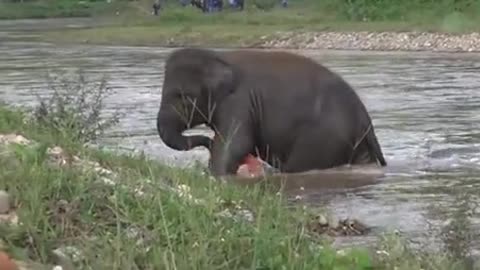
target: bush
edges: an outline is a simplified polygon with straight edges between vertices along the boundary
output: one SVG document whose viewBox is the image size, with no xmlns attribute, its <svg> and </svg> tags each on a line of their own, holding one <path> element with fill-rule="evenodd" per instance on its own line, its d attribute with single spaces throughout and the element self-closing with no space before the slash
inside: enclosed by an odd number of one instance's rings
<svg viewBox="0 0 480 270">
<path fill-rule="evenodd" d="M 39 100 L 39 104 L 34 110 L 33 116 L 35 121 L 46 128 L 52 129 L 67 138 L 73 141 L 83 143 L 93 141 L 107 129 L 118 123 L 119 119 L 119 113 L 115 112 L 111 117 L 101 118 L 101 112 L 104 107 L 104 99 L 108 97 L 112 90 L 108 86 L 104 77 L 98 82 L 89 83 L 81 71 L 77 71 L 77 81 L 72 81 L 65 77 L 54 78 L 48 74 L 48 88 L 54 93 L 49 97 L 43 98 L 38 95 Z"/>
<path fill-rule="evenodd" d="M 460 12 L 468 12 L 479 3 L 474 0 L 407 0 L 403 1 L 391 0 L 325 0 L 322 4 L 339 15 L 349 20 L 356 21 L 366 20 L 371 21 L 400 20 L 405 20 L 414 13 L 427 13 L 442 17 L 455 11 Z"/>
</svg>

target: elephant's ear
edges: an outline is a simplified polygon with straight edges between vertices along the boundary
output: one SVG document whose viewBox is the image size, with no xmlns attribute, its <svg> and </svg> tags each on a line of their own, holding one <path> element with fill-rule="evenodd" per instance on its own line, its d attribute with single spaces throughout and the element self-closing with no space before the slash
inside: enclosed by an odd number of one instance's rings
<svg viewBox="0 0 480 270">
<path fill-rule="evenodd" d="M 235 76 L 233 67 L 228 63 L 219 58 L 216 58 L 210 62 L 207 66 L 205 70 L 206 71 L 205 78 L 205 83 L 209 90 L 214 92 L 222 91 L 226 91 L 230 92 L 233 91 L 234 77 Z M 222 94 L 227 94 L 223 92 Z"/>
</svg>

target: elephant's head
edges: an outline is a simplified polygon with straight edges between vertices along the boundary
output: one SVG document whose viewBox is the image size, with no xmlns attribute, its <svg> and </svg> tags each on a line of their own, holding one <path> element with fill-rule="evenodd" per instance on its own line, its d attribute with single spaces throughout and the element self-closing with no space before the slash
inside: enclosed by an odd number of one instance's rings
<svg viewBox="0 0 480 270">
<path fill-rule="evenodd" d="M 204 146 L 210 149 L 211 139 L 205 136 L 184 136 L 182 132 L 200 124 L 206 124 L 211 127 L 212 121 L 216 108 L 223 98 L 230 94 L 234 89 L 235 72 L 233 66 L 222 59 L 220 55 L 213 51 L 201 49 L 186 48 L 175 51 L 166 60 L 161 102 L 157 120 L 157 127 L 160 137 L 168 147 L 178 150 L 189 150 L 198 146 Z"/>
</svg>

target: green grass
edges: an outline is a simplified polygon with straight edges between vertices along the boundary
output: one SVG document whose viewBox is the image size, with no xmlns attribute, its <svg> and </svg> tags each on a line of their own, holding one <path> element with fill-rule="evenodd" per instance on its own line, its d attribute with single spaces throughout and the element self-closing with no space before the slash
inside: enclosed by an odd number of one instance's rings
<svg viewBox="0 0 480 270">
<path fill-rule="evenodd" d="M 88 93 L 96 93 L 95 98 L 102 99 L 107 97 L 97 93 L 102 87 L 81 91 L 74 86 L 54 90 L 56 94 L 32 115 L 20 109 L 0 104 L 0 134 L 20 134 L 35 142 L 25 146 L 0 143 L 0 190 L 6 190 L 11 196 L 19 222 L 17 225 L 0 222 L 0 248 L 18 260 L 35 262 L 46 266 L 58 263 L 51 251 L 72 245 L 82 256 L 72 262 L 80 269 L 323 269 L 341 270 L 384 269 L 412 270 L 421 269 L 464 269 L 446 254 L 430 254 L 426 252 L 410 250 L 400 237 L 386 235 L 375 248 L 354 248 L 340 253 L 331 246 L 326 238 L 309 229 L 314 216 L 323 211 L 299 205 L 289 205 L 277 189 L 265 183 L 242 187 L 212 179 L 203 168 L 182 169 L 169 167 L 140 155 L 119 154 L 85 147 L 84 143 L 91 137 L 79 138 L 79 131 L 94 126 L 89 120 L 101 110 L 101 101 L 72 97 L 71 89 L 76 89 L 76 95 L 89 97 Z M 60 159 L 67 159 L 67 166 L 55 163 L 48 149 L 59 145 L 65 152 Z M 92 161 L 111 173 L 106 173 L 84 165 L 69 165 L 75 156 L 84 161 Z M 219 215 L 227 211 L 239 214 L 241 209 L 253 218 L 235 218 Z M 86 82 L 79 76 L 79 86 Z M 94 106 L 82 106 L 93 102 Z"/>
<path fill-rule="evenodd" d="M 176 46 L 197 45 L 219 47 L 254 47 L 266 39 L 274 39 L 278 37 L 278 33 L 291 32 L 344 31 L 421 31 L 462 33 L 480 30 L 480 3 L 475 3 L 465 12 L 446 5 L 420 6 L 406 10 L 404 5 L 393 11 L 385 10 L 387 16 L 381 16 L 381 11 L 367 11 L 355 16 L 328 1 L 323 4 L 310 4 L 306 1 L 292 2 L 292 7 L 285 9 L 277 7 L 269 11 L 263 11 L 250 6 L 243 12 L 224 11 L 220 13 L 204 15 L 197 9 L 189 7 L 183 8 L 175 6 L 168 6 L 158 18 L 144 12 L 126 12 L 121 15 L 111 18 L 114 26 L 99 27 L 88 29 L 57 31 L 47 32 L 39 39 L 60 43 L 85 43 L 123 45 L 141 45 Z M 148 6 L 143 6 L 143 10 L 148 10 Z"/>
<path fill-rule="evenodd" d="M 259 187 L 243 188 L 213 181 L 199 170 L 170 168 L 145 158 L 114 154 L 84 149 L 77 143 L 60 139 L 52 132 L 31 123 L 25 124 L 23 113 L 1 106 L 0 111 L 0 133 L 19 133 L 39 143 L 37 146 L 4 145 L 0 159 L 0 188 L 8 191 L 14 199 L 21 225 L 13 226 L 0 225 L 0 239 L 6 243 L 8 253 L 20 260 L 31 260 L 45 264 L 54 263 L 51 251 L 62 246 L 73 246 L 81 251 L 83 258 L 78 264 L 85 269 L 280 269 L 313 269 L 317 267 L 324 269 L 340 269 L 334 267 L 365 269 L 372 264 L 368 251 L 354 250 L 352 254 L 342 257 L 326 246 L 320 251 L 320 238 L 309 236 L 305 230 L 308 215 L 300 207 L 286 209 L 282 198 Z M 102 166 L 117 173 L 115 186 L 103 185 L 99 173 L 68 166 L 63 167 L 50 165 L 46 147 L 60 145 L 72 155 L 99 162 Z M 217 215 L 229 207 L 234 211 L 237 206 L 254 214 L 255 220 L 251 223 Z M 192 197 L 200 199 L 201 203 L 194 203 L 167 189 L 181 185 L 190 186 Z M 128 233 L 129 228 L 140 232 L 143 237 L 131 237 Z"/>
<path fill-rule="evenodd" d="M 17 2 L 13 3 L 8 1 L 0 1 L 0 19 L 6 19 L 47 18 L 70 17 L 80 17 L 105 16 L 114 14 L 118 10 L 124 10 L 127 6 L 126 2 L 114 2 L 110 4 L 105 1 L 81 1 L 59 0 L 37 0 L 33 1 Z"/>
<path fill-rule="evenodd" d="M 368 0 L 327 0 L 323 1 L 305 0 L 292 1 L 287 9 L 281 8 L 278 4 L 267 11 L 258 9 L 252 1 L 247 2 L 246 10 L 242 12 L 230 11 L 228 8 L 222 12 L 213 14 L 204 14 L 196 8 L 190 7 L 181 8 L 176 2 L 169 2 L 158 17 L 151 15 L 151 0 L 126 1 L 115 1 L 109 4 L 102 1 L 84 2 L 69 0 L 54 1 L 50 0 L 38 0 L 22 3 L 0 3 L 0 18 L 23 18 L 32 17 L 36 18 L 66 16 L 86 16 L 105 19 L 114 25 L 80 30 L 63 30 L 44 33 L 40 40 L 61 43 L 85 43 L 129 45 L 154 45 L 165 46 L 198 45 L 230 47 L 248 47 L 258 45 L 260 37 L 277 38 L 276 32 L 325 31 L 428 31 L 462 33 L 480 30 L 480 1 L 464 0 L 459 1 L 449 0 L 430 1 L 412 0 L 405 1 L 387 0 L 372 1 Z"/>
</svg>

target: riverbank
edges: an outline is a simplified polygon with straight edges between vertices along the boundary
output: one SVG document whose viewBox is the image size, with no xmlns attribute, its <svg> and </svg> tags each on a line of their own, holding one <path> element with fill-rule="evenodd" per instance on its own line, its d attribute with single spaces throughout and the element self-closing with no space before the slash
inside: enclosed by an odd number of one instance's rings
<svg viewBox="0 0 480 270">
<path fill-rule="evenodd" d="M 250 4 L 241 12 L 226 9 L 220 13 L 204 14 L 195 7 L 182 7 L 173 3 L 167 4 L 157 17 L 151 15 L 151 2 L 146 0 L 132 1 L 93 2 L 87 3 L 65 0 L 52 2 L 34 1 L 32 5 L 46 3 L 66 6 L 66 8 L 57 8 L 51 7 L 39 12 L 47 17 L 56 17 L 48 11 L 73 10 L 72 16 L 83 10 L 89 10 L 84 16 L 91 16 L 93 21 L 109 22 L 107 26 L 90 27 L 86 29 L 73 29 L 49 31 L 38 36 L 35 40 L 64 44 L 78 43 L 127 46 L 160 46 L 164 47 L 197 46 L 236 48 L 324 49 L 394 51 L 476 52 L 480 52 L 480 4 L 463 1 L 446 2 L 441 5 L 428 3 L 416 3 L 419 1 L 395 2 L 383 1 L 382 5 L 373 7 L 366 3 L 353 4 L 347 1 L 343 5 L 338 1 L 304 1 L 292 4 L 289 8 L 273 7 L 267 10 L 261 10 Z M 27 4 L 9 4 L 12 11 L 28 10 Z M 4 11 L 7 15 L 16 13 Z M 85 9 L 79 7 L 87 5 Z"/>
<path fill-rule="evenodd" d="M 115 14 L 116 10 L 123 10 L 127 7 L 126 3 L 120 2 L 109 3 L 105 1 L 77 1 L 61 0 L 57 1 L 41 0 L 36 1 L 0 2 L 0 20 L 25 19 L 57 18 L 72 17 L 82 17 L 105 16 Z"/>
<path fill-rule="evenodd" d="M 477 27 L 451 28 L 441 25 L 398 22 L 355 22 L 336 21 L 332 22 L 320 21 L 315 24 L 309 23 L 301 24 L 306 19 L 294 17 L 285 17 L 285 23 L 280 23 L 281 12 L 262 19 L 271 23 L 258 24 L 258 15 L 247 13 L 246 22 L 242 22 L 239 14 L 231 14 L 232 17 L 221 17 L 221 15 L 210 15 L 213 17 L 175 22 L 172 18 L 176 15 L 166 13 L 163 23 L 147 20 L 140 23 L 133 23 L 128 20 L 124 21 L 121 26 L 116 25 L 90 28 L 49 31 L 38 36 L 36 40 L 61 44 L 86 44 L 132 46 L 151 46 L 170 47 L 201 46 L 223 48 L 262 48 L 291 49 L 326 49 L 349 50 L 388 51 L 419 51 L 442 52 L 480 52 L 480 19 Z M 222 24 L 214 24 L 218 20 Z"/>
<path fill-rule="evenodd" d="M 276 269 L 463 269 L 460 265 L 454 264 L 447 253 L 436 254 L 421 250 L 414 250 L 397 236 L 380 237 L 376 246 L 337 250 L 331 245 L 327 234 L 344 231 L 351 226 L 349 233 L 357 234 L 359 230 L 350 222 L 335 224 L 322 210 L 295 204 L 289 204 L 284 196 L 267 183 L 259 183 L 250 187 L 242 187 L 214 180 L 201 168 L 180 169 L 163 165 L 142 155 L 121 154 L 84 146 L 100 129 L 116 122 L 115 117 L 104 122 L 97 117 L 102 106 L 99 100 L 108 97 L 95 91 L 106 86 L 100 83 L 99 88 L 85 87 L 60 87 L 52 98 L 48 98 L 32 115 L 7 106 L 0 106 L 0 189 L 7 192 L 0 192 L 0 250 L 20 261 L 39 264 L 50 269 L 57 263 L 66 269 L 131 269 L 143 268 L 148 269 L 170 268 L 183 269 L 245 269 L 250 267 Z M 41 266 L 31 266 L 23 269 L 42 269 Z M 458 260 L 460 256 L 452 253 L 453 259 Z M 359 232 L 368 233 L 364 228 Z"/>
<path fill-rule="evenodd" d="M 172 47 L 197 46 L 232 48 L 238 48 L 312 49 L 358 50 L 373 51 L 418 51 L 441 52 L 480 52 L 480 33 L 476 32 L 463 34 L 415 31 L 307 31 L 277 31 L 273 33 L 266 28 L 244 31 L 235 26 L 236 32 L 223 31 L 215 26 L 216 32 L 208 26 L 199 26 L 194 29 L 184 30 L 177 27 L 168 29 L 159 29 L 151 27 L 126 27 L 118 28 L 112 27 L 83 30 L 71 30 L 51 32 L 41 36 L 38 40 L 60 44 L 76 44 L 81 43 L 86 44 L 132 46 L 149 46 Z"/>
</svg>

